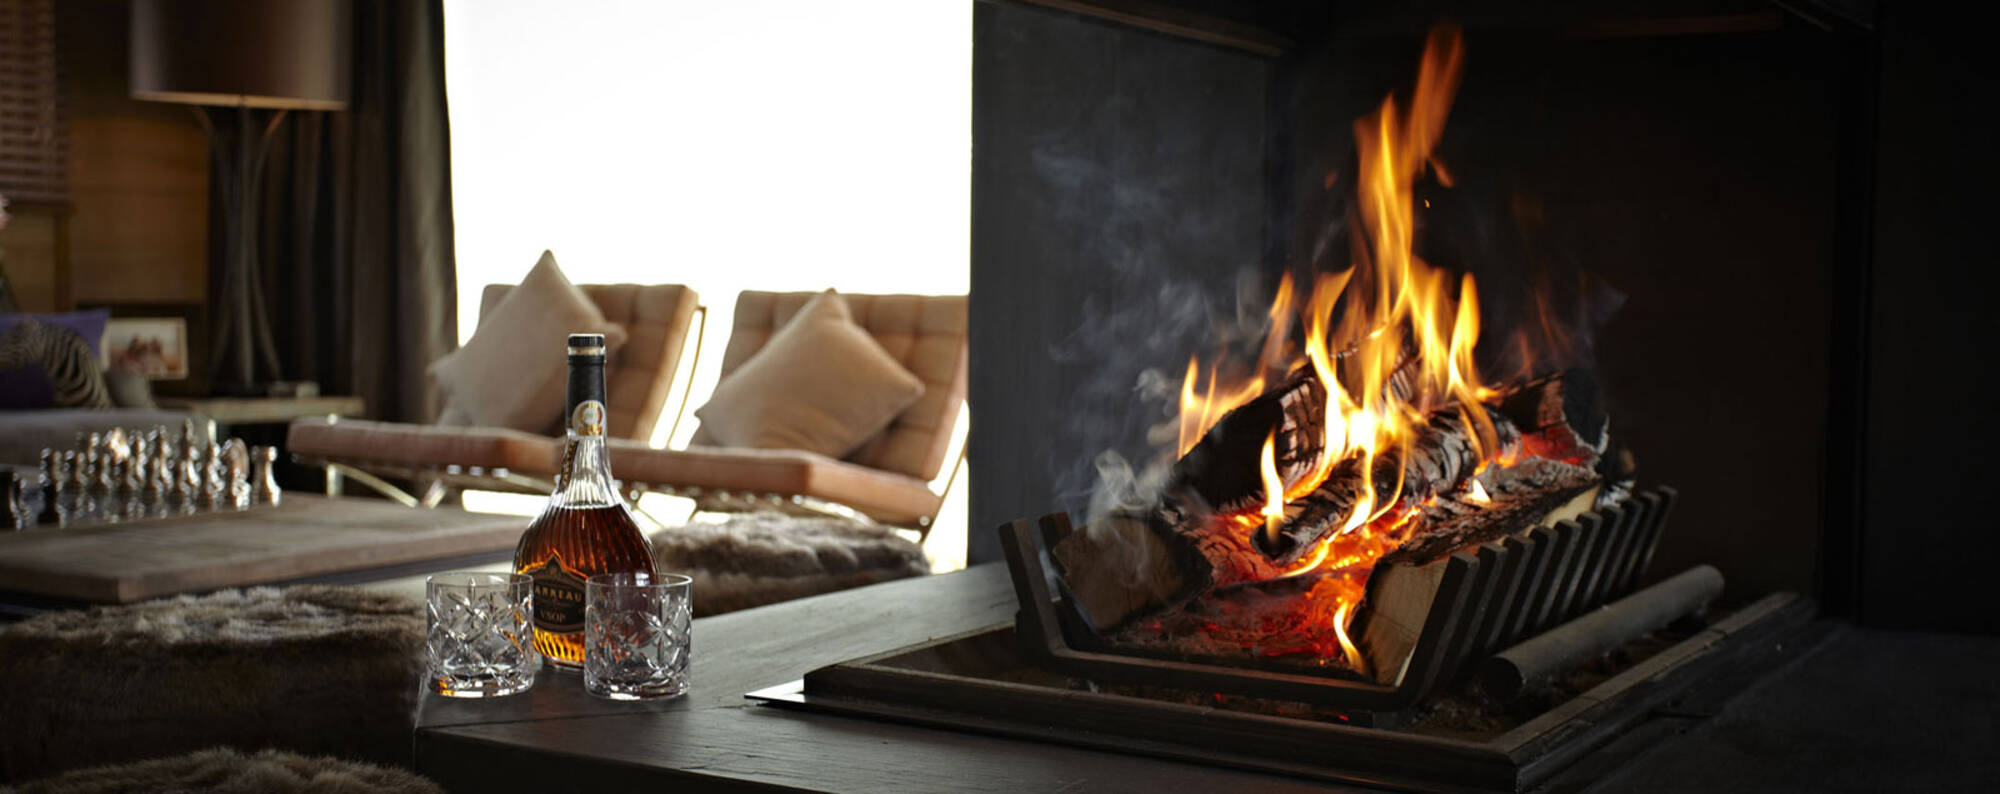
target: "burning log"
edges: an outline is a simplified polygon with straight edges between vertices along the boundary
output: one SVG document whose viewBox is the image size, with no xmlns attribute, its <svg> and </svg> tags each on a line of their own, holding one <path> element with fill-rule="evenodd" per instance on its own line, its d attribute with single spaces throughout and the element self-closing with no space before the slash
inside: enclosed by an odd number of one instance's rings
<svg viewBox="0 0 2000 794">
<path fill-rule="evenodd" d="M 1497 411 L 1528 433 L 1539 436 L 1534 444 L 1523 450 L 1523 455 L 1575 461 L 1589 459 L 1592 466 L 1607 447 L 1609 424 L 1594 375 L 1588 369 L 1572 369 L 1528 383 L 1512 391 L 1498 402 Z"/>
<path fill-rule="evenodd" d="M 1325 437 L 1325 388 L 1308 369 L 1224 416 L 1175 466 L 1167 496 L 1180 521 L 1198 521 L 1206 512 L 1228 514 L 1255 511 L 1267 500 L 1257 458 L 1266 439 L 1274 440 L 1278 473 L 1285 482 L 1295 482 L 1319 464 Z M 1396 449 L 1375 459 L 1371 476 L 1364 478 L 1358 458 L 1340 463 L 1315 490 L 1286 506 L 1286 516 L 1276 533 L 1260 533 L 1252 539 L 1255 550 L 1280 567 L 1296 562 L 1319 542 L 1354 523 L 1353 514 L 1371 487 L 1377 492 L 1373 513 L 1386 513 L 1398 505 L 1379 504 L 1381 492 L 1395 492 L 1398 504 L 1415 504 L 1459 488 L 1483 458 L 1467 413 L 1453 408 L 1435 412 L 1417 429 L 1406 454 Z M 1486 451 L 1486 457 L 1543 457 L 1594 466 L 1605 443 L 1608 423 L 1599 403 L 1595 382 L 1587 371 L 1575 370 L 1538 380 L 1506 395 L 1488 415 L 1498 449 Z"/>
<path fill-rule="evenodd" d="M 1483 474 L 1480 481 L 1492 483 L 1484 500 L 1474 500 L 1467 491 L 1445 495 L 1418 509 L 1400 532 L 1401 543 L 1380 561 L 1357 568 L 1321 568 L 1299 575 L 1217 586 L 1176 601 L 1115 631 L 1113 643 L 1188 658 L 1293 659 L 1293 666 L 1346 670 L 1394 684 L 1418 642 L 1441 580 L 1443 559 L 1455 551 L 1506 535 L 1576 516 L 1591 505 L 1597 478 L 1592 470 L 1559 461 L 1534 459 Z M 1368 595 L 1361 608 L 1367 613 L 1348 637 L 1348 610 L 1364 586 Z"/>
<path fill-rule="evenodd" d="M 1457 411 L 1435 413 L 1417 431 L 1406 456 L 1393 450 L 1375 460 L 1372 475 L 1364 479 L 1357 458 L 1344 461 L 1316 490 L 1286 506 L 1287 517 L 1276 533 L 1257 533 L 1253 542 L 1260 554 L 1280 565 L 1290 565 L 1324 539 L 1356 522 L 1352 516 L 1371 486 L 1379 492 L 1394 493 L 1395 504 L 1375 508 L 1375 512 L 1386 513 L 1398 505 L 1420 503 L 1437 494 L 1453 491 L 1479 466 L 1480 451 L 1463 415 Z M 1494 415 L 1492 423 L 1500 450 L 1513 450 L 1520 441 L 1519 433 L 1505 418 Z"/>
<path fill-rule="evenodd" d="M 1124 625 L 1134 618 L 1178 607 L 1212 587 L 1279 577 L 1305 554 L 1342 530 L 1362 492 L 1358 462 L 1346 460 L 1313 492 L 1290 503 L 1276 540 L 1266 536 L 1260 523 L 1240 520 L 1265 499 L 1259 483 L 1252 503 L 1232 514 L 1204 509 L 1199 501 L 1231 492 L 1230 476 L 1247 470 L 1256 481 L 1255 457 L 1240 461 L 1242 439 L 1253 438 L 1260 449 L 1274 421 L 1287 430 L 1278 436 L 1323 438 L 1323 429 L 1306 423 L 1324 419 L 1305 405 L 1325 399 L 1323 389 L 1309 373 L 1286 381 L 1223 418 L 1177 468 L 1178 491 L 1171 488 L 1161 509 L 1106 517 L 1058 542 L 1052 551 L 1070 594 L 1093 626 L 1102 632 Z M 1401 558 L 1428 557 L 1509 531 L 1536 525 L 1532 513 L 1551 509 L 1522 496 L 1543 488 L 1567 492 L 1558 502 L 1572 500 L 1576 478 L 1594 484 L 1595 451 L 1570 425 L 1569 415 L 1595 403 L 1590 380 L 1573 375 L 1548 378 L 1512 392 L 1490 416 L 1503 450 L 1518 450 L 1520 465 L 1490 468 L 1481 483 L 1495 503 L 1488 509 L 1471 510 L 1461 499 L 1438 498 L 1402 545 Z M 1375 482 L 1393 484 L 1401 468 L 1400 505 L 1411 506 L 1462 490 L 1480 462 L 1464 420 L 1454 411 L 1437 413 L 1419 429 L 1407 459 L 1396 453 L 1376 459 Z M 1524 435 L 1515 429 L 1516 416 L 1526 419 L 1536 431 Z M 1289 446 L 1294 462 L 1311 447 L 1301 441 Z M 1528 456 L 1532 453 L 1568 456 L 1563 462 Z M 1240 505 L 1249 497 L 1223 497 Z"/>
<path fill-rule="evenodd" d="M 1259 472 L 1259 459 L 1265 439 L 1275 437 L 1275 467 L 1285 482 L 1296 482 L 1318 467 L 1324 454 L 1327 390 L 1312 368 L 1301 368 L 1261 395 L 1224 415 L 1174 465 L 1167 491 L 1186 512 L 1238 513 L 1258 509 L 1266 498 Z M 1415 357 L 1411 357 L 1389 378 L 1385 389 L 1398 400 L 1409 401 L 1415 392 Z"/>
<path fill-rule="evenodd" d="M 1051 550 L 1067 592 L 1087 621 L 1098 631 L 1108 630 L 1134 616 L 1193 597 L 1212 583 L 1211 564 L 1192 539 L 1178 532 L 1156 511 L 1149 513 L 1121 513 L 1102 517 L 1057 542 Z"/>
<path fill-rule="evenodd" d="M 1379 562 L 1384 565 L 1402 562 L 1425 563 L 1458 549 L 1483 543 L 1505 535 L 1573 517 L 1591 508 L 1599 478 L 1591 468 L 1544 458 L 1530 458 L 1516 465 L 1488 472 L 1481 479 L 1487 499 L 1479 502 L 1463 494 L 1437 500 L 1420 508 L 1411 537 Z"/>
<path fill-rule="evenodd" d="M 1174 466 L 1166 492 L 1187 512 L 1237 513 L 1257 509 L 1265 496 L 1259 473 L 1259 458 L 1264 442 L 1275 434 L 1276 469 L 1288 483 L 1302 477 L 1317 465 L 1324 450 L 1325 411 L 1327 396 L 1325 386 L 1310 369 L 1302 369 L 1256 398 L 1222 416 Z"/>
</svg>

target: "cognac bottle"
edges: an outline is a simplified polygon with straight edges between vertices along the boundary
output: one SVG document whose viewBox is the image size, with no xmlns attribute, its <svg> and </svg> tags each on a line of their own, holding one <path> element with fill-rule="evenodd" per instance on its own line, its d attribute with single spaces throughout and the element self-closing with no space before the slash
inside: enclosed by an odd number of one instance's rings
<svg viewBox="0 0 2000 794">
<path fill-rule="evenodd" d="M 601 334 L 571 334 L 567 343 L 569 373 L 565 417 L 567 429 L 563 462 L 547 507 L 529 526 L 518 543 L 514 562 L 516 571 L 533 578 L 533 641 L 537 651 L 556 666 L 575 668 L 582 666 L 584 650 L 585 579 L 601 573 L 654 572 L 652 548 L 625 506 L 612 480 L 605 441 L 605 342 Z"/>
</svg>

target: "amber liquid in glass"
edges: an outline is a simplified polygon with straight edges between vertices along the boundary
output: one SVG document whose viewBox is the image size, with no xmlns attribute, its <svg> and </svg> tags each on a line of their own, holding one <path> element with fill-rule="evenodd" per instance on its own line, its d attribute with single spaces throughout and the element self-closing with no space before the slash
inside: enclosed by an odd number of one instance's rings
<svg viewBox="0 0 2000 794">
<path fill-rule="evenodd" d="M 652 548 L 627 509 L 612 482 L 603 433 L 604 416 L 603 338 L 592 335 L 571 335 L 569 342 L 569 380 L 565 458 L 547 507 L 527 528 L 516 547 L 515 570 L 534 577 L 534 647 L 554 665 L 575 668 L 583 664 L 584 581 L 597 573 L 654 572 Z"/>
</svg>

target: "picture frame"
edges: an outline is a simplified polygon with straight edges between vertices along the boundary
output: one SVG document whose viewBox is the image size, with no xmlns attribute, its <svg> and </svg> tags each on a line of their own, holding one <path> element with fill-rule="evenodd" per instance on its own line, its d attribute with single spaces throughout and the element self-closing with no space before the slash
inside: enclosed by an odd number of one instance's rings
<svg viewBox="0 0 2000 794">
<path fill-rule="evenodd" d="M 104 308 L 110 311 L 103 338 L 99 343 L 100 362 L 105 366 L 124 365 L 140 370 L 151 383 L 155 394 L 164 396 L 199 397 L 207 393 L 208 350 L 204 306 L 196 303 L 143 302 L 96 302 L 78 308 Z"/>
<path fill-rule="evenodd" d="M 100 346 L 100 358 L 107 369 L 127 369 L 139 372 L 149 380 L 181 380 L 188 376 L 188 334 L 185 318 L 166 317 L 162 318 L 113 318 L 107 322 Z"/>
</svg>

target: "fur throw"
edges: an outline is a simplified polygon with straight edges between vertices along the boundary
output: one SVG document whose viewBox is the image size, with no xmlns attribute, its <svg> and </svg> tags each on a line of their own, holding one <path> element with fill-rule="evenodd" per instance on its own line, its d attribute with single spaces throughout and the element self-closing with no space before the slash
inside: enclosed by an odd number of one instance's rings
<svg viewBox="0 0 2000 794">
<path fill-rule="evenodd" d="M 710 615 L 928 573 L 930 565 L 921 547 L 882 526 L 833 517 L 802 517 L 773 512 L 735 514 L 722 523 L 691 523 L 652 534 L 657 568 L 664 572 L 681 572 L 691 577 L 694 614 Z"/>
<path fill-rule="evenodd" d="M 21 786 L 17 789 L 0 788 L 6 794 L 444 794 L 439 786 L 413 773 L 327 758 L 306 757 L 270 749 L 250 756 L 224 747 L 171 758 L 81 769 Z"/>
<path fill-rule="evenodd" d="M 424 656 L 424 621 L 420 604 L 411 599 L 351 588 L 304 586 L 285 589 L 259 588 L 46 614 L 15 624 L 0 640 L 0 780 L 21 780 L 87 766 L 176 755 L 219 745 L 254 749 L 270 747 L 408 766 L 411 762 L 413 721 Z"/>
</svg>

